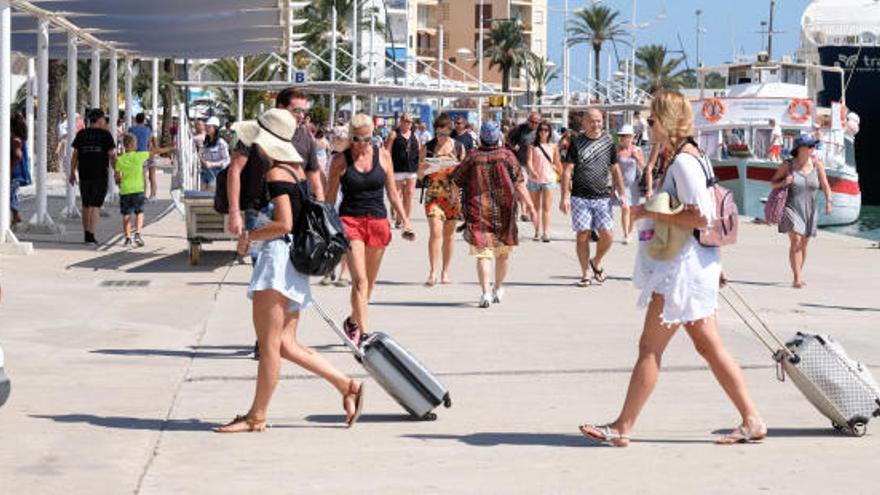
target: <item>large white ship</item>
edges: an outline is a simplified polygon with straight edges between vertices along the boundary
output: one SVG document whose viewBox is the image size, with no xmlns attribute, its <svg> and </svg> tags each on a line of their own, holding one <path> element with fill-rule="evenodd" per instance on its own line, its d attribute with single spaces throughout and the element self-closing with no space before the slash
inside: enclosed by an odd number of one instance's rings
<svg viewBox="0 0 880 495">
<path fill-rule="evenodd" d="M 790 61 L 774 62 L 766 60 L 766 54 L 761 54 L 756 61 L 705 68 L 702 73 L 718 72 L 726 78 L 726 88 L 718 90 L 701 89 L 701 97 L 692 101 L 696 125 L 701 146 L 712 160 L 716 175 L 723 185 L 733 192 L 741 212 L 748 217 L 763 218 L 763 205 L 771 189 L 770 180 L 783 160 L 789 155 L 793 139 L 804 132 L 822 139 L 815 155 L 824 162 L 832 193 L 833 212 L 829 215 L 824 213 L 824 195 L 819 194 L 819 224 L 823 226 L 848 224 L 858 220 L 861 206 L 861 196 L 854 152 L 855 116 L 847 112 L 846 101 L 833 102 L 827 107 L 817 105 L 817 93 L 821 88 L 822 74 L 836 75 L 838 88 L 844 84 L 843 71 L 839 68 L 796 63 Z M 783 136 L 778 150 L 771 149 L 773 123 L 782 129 Z"/>
<path fill-rule="evenodd" d="M 860 182 L 866 204 L 880 204 L 880 145 L 880 97 L 877 92 L 880 87 L 880 3 L 876 0 L 814 0 L 806 9 L 801 18 L 801 46 L 797 57 L 809 63 L 840 67 L 844 72 L 845 85 L 843 91 L 828 73 L 823 77 L 825 88 L 817 94 L 820 104 L 826 105 L 833 101 L 839 101 L 845 97 L 848 107 L 861 117 L 860 130 L 855 141 L 855 159 L 859 166 Z"/>
</svg>

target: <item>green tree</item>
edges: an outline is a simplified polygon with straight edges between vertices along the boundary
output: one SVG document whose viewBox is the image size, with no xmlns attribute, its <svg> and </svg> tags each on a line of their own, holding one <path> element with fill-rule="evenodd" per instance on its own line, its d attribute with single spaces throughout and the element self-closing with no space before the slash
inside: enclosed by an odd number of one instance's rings
<svg viewBox="0 0 880 495">
<path fill-rule="evenodd" d="M 544 93 L 545 89 L 549 83 L 558 77 L 558 70 L 549 66 L 546 59 L 539 56 L 529 51 L 528 58 L 527 71 L 535 92 L 536 99 L 540 100 Z"/>
<path fill-rule="evenodd" d="M 488 59 L 490 68 L 498 67 L 502 73 L 502 92 L 508 93 L 510 89 L 511 74 L 515 70 L 526 65 L 529 52 L 525 44 L 525 40 L 521 24 L 513 19 L 496 22 L 489 31 L 484 50 L 484 58 Z"/>
<path fill-rule="evenodd" d="M 271 61 L 272 56 L 268 54 L 244 57 L 244 72 L 249 75 L 253 73 L 252 79 L 259 81 L 272 81 L 282 68 L 280 64 Z M 213 100 L 198 101 L 194 103 L 206 104 L 213 107 L 218 114 L 227 116 L 236 114 L 237 108 L 237 88 L 213 86 L 207 85 L 214 95 Z M 237 81 L 238 75 L 238 59 L 230 58 L 217 60 L 208 66 L 207 71 L 219 81 Z M 243 101 L 244 118 L 255 118 L 259 111 L 260 103 L 267 103 L 265 91 L 251 91 L 245 90 Z"/>
<path fill-rule="evenodd" d="M 624 45 L 629 45 L 627 39 L 629 35 L 622 22 L 618 20 L 619 12 L 601 5 L 596 5 L 577 11 L 567 27 L 569 37 L 568 41 L 570 46 L 582 44 L 588 44 L 592 47 L 594 56 L 594 88 L 598 93 L 598 86 L 600 79 L 601 53 L 604 42 L 620 43 Z"/>
<path fill-rule="evenodd" d="M 688 71 L 678 68 L 685 58 L 667 58 L 668 52 L 666 46 L 652 44 L 639 47 L 636 52 L 635 74 L 640 81 L 640 87 L 650 93 L 661 89 L 674 90 L 687 86 Z"/>
<path fill-rule="evenodd" d="M 296 32 L 306 35 L 303 39 L 305 45 L 313 52 L 320 55 L 330 49 L 331 39 L 329 35 L 332 30 L 332 11 L 335 6 L 337 14 L 337 31 L 343 40 L 337 40 L 337 69 L 342 72 L 351 71 L 352 58 L 341 51 L 352 52 L 352 17 L 354 6 L 354 0 L 313 0 L 301 12 L 301 17 L 306 21 L 303 25 L 296 28 Z M 359 0 L 358 16 L 357 23 L 361 32 L 369 31 L 371 15 L 376 14 L 378 18 L 375 27 L 377 34 L 384 34 L 384 23 L 378 21 L 384 17 L 377 7 L 363 8 L 364 0 Z M 330 69 L 326 64 L 317 63 L 311 67 L 311 76 L 317 80 L 330 80 Z M 307 59 L 298 57 L 298 67 L 303 68 L 303 64 Z M 329 60 L 329 53 L 324 53 L 322 58 Z M 365 64 L 365 59 L 361 59 L 360 65 Z M 363 54 L 367 50 L 361 50 Z"/>
</svg>

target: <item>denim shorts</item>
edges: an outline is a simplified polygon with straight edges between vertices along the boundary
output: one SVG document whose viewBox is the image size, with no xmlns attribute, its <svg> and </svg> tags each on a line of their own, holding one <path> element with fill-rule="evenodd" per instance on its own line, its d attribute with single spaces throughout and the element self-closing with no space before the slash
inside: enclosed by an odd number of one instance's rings
<svg viewBox="0 0 880 495">
<path fill-rule="evenodd" d="M 527 189 L 532 192 L 540 192 L 544 190 L 553 190 L 557 189 L 557 182 L 554 181 L 546 183 L 539 183 L 528 181 L 527 185 Z"/>
<path fill-rule="evenodd" d="M 120 210 L 122 215 L 139 214 L 143 213 L 143 210 L 145 199 L 144 193 L 135 193 L 129 194 L 120 195 Z"/>
<path fill-rule="evenodd" d="M 200 171 L 201 181 L 205 184 L 215 184 L 217 176 L 222 169 L 216 168 L 202 168 Z"/>
</svg>

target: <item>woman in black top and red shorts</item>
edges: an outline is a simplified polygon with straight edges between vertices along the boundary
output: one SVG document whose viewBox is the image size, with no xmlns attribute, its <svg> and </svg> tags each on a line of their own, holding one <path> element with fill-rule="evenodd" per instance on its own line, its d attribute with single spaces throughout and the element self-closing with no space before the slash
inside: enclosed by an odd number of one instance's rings
<svg viewBox="0 0 880 495">
<path fill-rule="evenodd" d="M 339 213 L 352 247 L 348 257 L 349 268 L 352 276 L 351 302 L 352 312 L 344 325 L 346 332 L 356 345 L 360 343 L 367 330 L 367 308 L 376 280 L 384 252 L 391 239 L 391 232 L 383 197 L 384 192 L 401 221 L 404 229 L 403 238 L 409 240 L 415 239 L 408 216 L 404 210 L 394 179 L 392 161 L 388 152 L 380 147 L 371 145 L 373 126 L 372 119 L 366 114 L 356 114 L 350 122 L 349 147 L 345 152 L 337 154 L 331 162 L 326 201 L 333 205 L 341 186 L 343 198 L 339 208 Z"/>
</svg>

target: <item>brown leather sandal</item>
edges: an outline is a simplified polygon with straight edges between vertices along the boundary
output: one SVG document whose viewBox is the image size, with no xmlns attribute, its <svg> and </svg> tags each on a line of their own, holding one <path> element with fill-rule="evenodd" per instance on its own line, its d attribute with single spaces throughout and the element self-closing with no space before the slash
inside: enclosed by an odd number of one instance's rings
<svg viewBox="0 0 880 495">
<path fill-rule="evenodd" d="M 247 415 L 238 415 L 230 422 L 222 426 L 213 429 L 214 432 L 223 433 L 254 432 L 263 432 L 267 427 L 267 423 L 266 419 L 252 418 Z M 234 429 L 234 427 L 242 424 L 243 423 L 247 425 L 247 429 Z"/>
<path fill-rule="evenodd" d="M 364 390 L 365 384 L 362 382 L 359 383 L 353 379 L 350 380 L 348 390 L 343 396 L 343 407 L 346 411 L 347 415 L 346 420 L 347 427 L 350 429 L 359 418 L 361 414 L 363 403 Z M 354 401 L 354 411 L 349 414 L 347 405 L 349 401 Z M 356 389 L 354 387 L 359 384 Z"/>
</svg>

